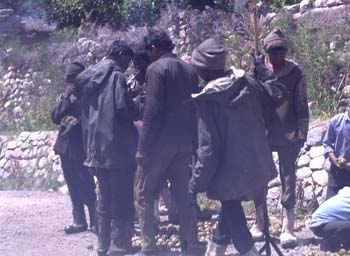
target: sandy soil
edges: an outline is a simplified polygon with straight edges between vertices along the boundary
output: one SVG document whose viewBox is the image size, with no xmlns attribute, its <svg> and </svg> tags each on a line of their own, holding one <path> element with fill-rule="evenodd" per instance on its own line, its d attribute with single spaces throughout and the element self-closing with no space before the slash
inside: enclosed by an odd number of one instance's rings
<svg viewBox="0 0 350 256">
<path fill-rule="evenodd" d="M 72 235 L 66 235 L 63 231 L 63 227 L 67 224 L 71 223 L 71 207 L 69 197 L 55 193 L 41 192 L 9 191 L 0 191 L 0 256 L 86 256 L 95 255 L 96 236 L 89 232 Z M 318 246 L 319 240 L 314 238 L 311 232 L 306 229 L 298 233 L 299 241 L 299 246 L 292 250 L 283 251 L 285 255 L 304 255 L 310 252 L 314 252 L 318 255 L 323 255 L 318 252 Z M 235 250 L 230 249 L 231 255 L 236 255 Z M 175 255 L 170 252 L 163 255 Z M 261 247 L 263 243 L 258 243 L 257 246 Z"/>
</svg>

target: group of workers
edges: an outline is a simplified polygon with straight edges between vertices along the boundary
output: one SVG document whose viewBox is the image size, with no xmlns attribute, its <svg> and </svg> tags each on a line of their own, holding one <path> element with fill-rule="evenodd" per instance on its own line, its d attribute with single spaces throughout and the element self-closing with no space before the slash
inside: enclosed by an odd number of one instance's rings
<svg viewBox="0 0 350 256">
<path fill-rule="evenodd" d="M 232 243 L 241 255 L 250 256 L 259 255 L 254 242 L 264 237 L 266 199 L 267 183 L 278 175 L 271 152 L 277 151 L 279 159 L 279 174 L 282 186 L 283 225 L 280 240 L 283 248 L 296 246 L 297 240 L 293 231 L 296 181 L 295 161 L 307 137 L 309 117 L 306 82 L 303 73 L 297 64 L 286 59 L 289 43 L 280 29 L 274 29 L 264 40 L 264 50 L 266 54 L 252 54 L 252 67 L 249 72 L 233 67 L 226 68 L 226 50 L 223 43 L 213 38 L 207 39 L 193 50 L 190 63 L 183 61 L 173 53 L 174 44 L 164 31 L 151 30 L 136 48 L 121 40 L 114 41 L 101 61 L 85 69 L 81 63 L 73 62 L 67 67 L 65 78 L 68 85 L 64 93 L 60 95 L 52 111 L 52 119 L 60 128 L 54 150 L 60 157 L 73 208 L 73 224 L 65 227 L 65 232 L 69 234 L 85 231 L 88 227 L 83 206 L 89 207 L 90 229 L 98 235 L 97 254 L 113 256 L 133 254 L 132 239 L 136 218 L 141 229 L 142 247 L 137 255 L 162 255 L 162 251 L 156 246 L 157 222 L 153 205 L 165 187 L 169 189 L 177 210 L 182 255 L 196 255 L 217 256 L 224 255 L 227 246 Z M 222 202 L 218 224 L 207 247 L 197 240 L 196 195 L 205 191 L 208 197 Z M 338 160 L 342 157 L 346 158 L 346 138 L 350 137 L 344 131 L 341 143 L 336 139 L 338 130 L 343 129 L 339 122 L 350 121 L 347 115 L 332 122 L 335 130 L 328 133 L 329 155 L 334 167 L 332 171 L 334 184 L 327 194 L 346 197 L 344 180 L 338 175 Z M 329 237 L 330 229 L 345 232 L 350 230 L 337 223 L 330 227 L 317 217 L 312 229 L 318 236 Z M 256 224 L 249 230 L 241 201 L 254 200 L 256 211 Z M 126 72 L 131 61 L 138 72 L 128 80 Z M 97 180 L 97 199 L 93 175 Z M 339 156 L 339 150 L 345 154 Z"/>
</svg>

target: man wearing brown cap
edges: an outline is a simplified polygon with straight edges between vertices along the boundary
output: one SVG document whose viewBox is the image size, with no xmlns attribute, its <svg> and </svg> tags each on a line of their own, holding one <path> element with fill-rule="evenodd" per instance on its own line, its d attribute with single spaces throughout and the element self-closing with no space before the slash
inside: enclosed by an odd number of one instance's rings
<svg viewBox="0 0 350 256">
<path fill-rule="evenodd" d="M 81 103 L 81 94 L 75 85 L 77 75 L 83 71 L 84 67 L 81 63 L 73 62 L 68 67 L 66 73 L 66 81 L 68 85 L 64 93 L 59 96 L 51 112 L 52 121 L 61 127 L 54 146 L 54 152 L 60 156 L 62 168 L 65 180 L 67 184 L 72 204 L 73 211 L 73 224 L 64 227 L 65 233 L 70 234 L 78 233 L 87 230 L 87 223 L 84 208 L 84 204 L 88 207 L 90 219 L 90 228 L 95 231 L 96 222 L 95 218 L 96 214 L 95 203 L 96 203 L 95 184 L 92 176 L 83 164 L 86 155 L 83 146 L 81 119 L 82 106 Z"/>
<path fill-rule="evenodd" d="M 189 186 L 189 192 L 193 195 L 200 192 L 206 192 L 208 197 L 221 202 L 221 208 L 218 225 L 213 234 L 213 240 L 208 245 L 206 256 L 224 256 L 228 245 L 232 242 L 241 255 L 248 256 L 255 256 L 259 255 L 255 247 L 254 242 L 247 226 L 246 218 L 241 204 L 242 200 L 250 200 L 256 197 L 267 184 L 277 174 L 266 136 L 266 118 L 274 108 L 284 102 L 284 88 L 266 68 L 264 64 L 264 55 L 253 57 L 255 66 L 254 73 L 250 74 L 232 67 L 225 71 L 226 51 L 221 43 L 214 39 L 207 39 L 194 50 L 191 62 L 197 69 L 198 74 L 207 83 L 200 93 L 193 95 L 193 99 L 198 111 L 198 157 Z"/>
<path fill-rule="evenodd" d="M 302 70 L 293 62 L 285 58 L 289 47 L 288 41 L 284 35 L 279 29 L 275 29 L 264 39 L 264 49 L 268 56 L 266 60 L 266 65 L 277 77 L 280 82 L 285 85 L 288 92 L 287 99 L 285 103 L 276 109 L 272 116 L 268 136 L 272 150 L 278 152 L 279 162 L 279 169 L 282 186 L 282 192 L 281 203 L 283 207 L 283 220 L 282 233 L 280 238 L 281 246 L 285 248 L 294 246 L 298 243 L 293 231 L 294 223 L 294 208 L 296 200 L 295 196 L 296 174 L 295 162 L 301 148 L 306 140 L 308 131 L 309 119 L 309 115 L 307 95 L 307 85 Z M 257 221 L 251 230 L 253 237 L 257 240 L 263 238 L 262 230 L 264 225 L 262 208 L 266 201 L 266 194 L 262 193 L 263 196 L 255 201 Z"/>
</svg>

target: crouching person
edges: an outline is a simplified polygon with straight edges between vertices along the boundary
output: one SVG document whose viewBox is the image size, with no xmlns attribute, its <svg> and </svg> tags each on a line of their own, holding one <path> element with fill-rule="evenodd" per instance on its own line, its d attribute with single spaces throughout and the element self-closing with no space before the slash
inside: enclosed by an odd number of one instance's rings
<svg viewBox="0 0 350 256">
<path fill-rule="evenodd" d="M 348 251 L 350 248 L 350 186 L 344 186 L 337 194 L 326 201 L 316 210 L 312 216 L 312 219 L 310 223 L 310 228 L 314 234 L 322 238 L 320 249 L 323 251 L 329 251 L 334 252 L 339 251 L 342 247 Z"/>
<path fill-rule="evenodd" d="M 225 66 L 226 51 L 220 43 L 214 39 L 208 39 L 196 48 L 192 55 L 192 63 L 197 69 L 199 76 L 208 83 L 201 92 L 193 97 L 198 113 L 198 157 L 189 186 L 189 193 L 193 195 L 200 192 L 206 192 L 208 197 L 221 202 L 221 209 L 218 226 L 213 234 L 213 241 L 208 244 L 206 256 L 215 256 L 224 255 L 226 248 L 232 242 L 241 255 L 249 256 L 258 255 L 251 235 L 248 229 L 245 215 L 241 204 L 242 200 L 252 200 L 258 192 L 263 190 L 271 179 L 276 176 L 276 171 L 269 146 L 266 138 L 264 118 L 273 104 L 282 104 L 284 93 L 283 86 L 275 80 L 273 76 L 268 77 L 271 73 L 267 71 L 263 63 L 264 56 L 260 55 L 253 58 L 256 64 L 255 74 L 266 82 L 260 82 L 243 71 L 233 67 L 226 71 Z"/>
<path fill-rule="evenodd" d="M 133 182 L 136 165 L 134 157 L 137 143 L 137 131 L 133 122 L 137 116 L 137 109 L 129 93 L 124 73 L 133 57 L 133 51 L 125 42 L 116 40 L 110 46 L 105 58 L 79 75 L 79 83 L 84 91 L 83 122 L 84 139 L 87 151 L 87 157 L 84 164 L 97 176 L 99 187 L 97 210 L 98 232 L 98 244 L 97 253 L 101 256 L 122 256 L 132 251 L 131 242 L 134 216 L 133 195 Z"/>
<path fill-rule="evenodd" d="M 95 204 L 96 200 L 95 185 L 93 178 L 83 164 L 85 157 L 85 153 L 83 145 L 81 122 L 81 94 L 75 85 L 77 75 L 84 70 L 84 65 L 74 62 L 68 66 L 66 74 L 66 81 L 68 85 L 64 93 L 59 96 L 51 112 L 52 121 L 56 124 L 60 126 L 60 130 L 54 146 L 54 152 L 60 156 L 64 176 L 68 189 L 72 204 L 73 220 L 73 224 L 64 227 L 65 233 L 70 234 L 78 233 L 87 230 L 87 224 L 84 207 L 84 203 L 88 207 L 90 222 L 90 229 L 94 232 L 96 227 L 95 214 Z"/>
</svg>

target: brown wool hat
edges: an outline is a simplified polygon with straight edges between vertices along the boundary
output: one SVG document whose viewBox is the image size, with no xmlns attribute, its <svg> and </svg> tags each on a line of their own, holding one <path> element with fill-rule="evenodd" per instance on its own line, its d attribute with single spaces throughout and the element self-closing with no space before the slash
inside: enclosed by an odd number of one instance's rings
<svg viewBox="0 0 350 256">
<path fill-rule="evenodd" d="M 78 62 L 73 62 L 67 66 L 65 77 L 66 81 L 71 82 L 69 81 L 72 77 L 73 78 L 83 71 L 84 71 L 85 68 L 84 65 Z"/>
<path fill-rule="evenodd" d="M 268 34 L 264 40 L 264 50 L 267 54 L 271 49 L 279 47 L 281 47 L 287 49 L 288 49 L 289 45 L 289 43 L 287 39 L 284 35 L 282 31 L 278 29 L 274 29 L 273 31 Z"/>
<path fill-rule="evenodd" d="M 202 68 L 209 70 L 221 70 L 225 69 L 226 59 L 226 51 L 222 44 L 220 44 L 217 40 L 213 38 L 209 38 L 203 42 L 193 51 L 192 56 L 191 62 L 195 67 Z"/>
</svg>

